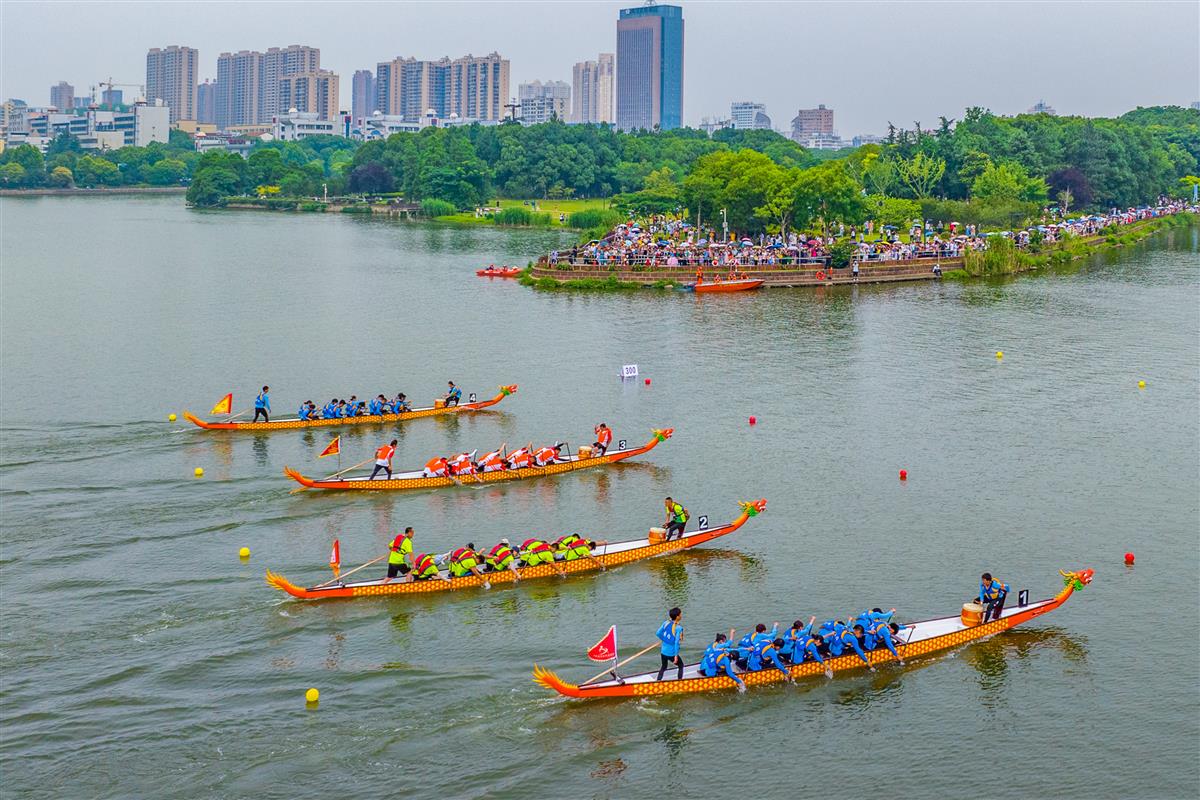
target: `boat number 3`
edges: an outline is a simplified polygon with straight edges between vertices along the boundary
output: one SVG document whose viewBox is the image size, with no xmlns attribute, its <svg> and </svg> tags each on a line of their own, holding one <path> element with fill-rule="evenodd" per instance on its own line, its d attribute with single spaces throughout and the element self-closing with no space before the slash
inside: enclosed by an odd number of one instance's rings
<svg viewBox="0 0 1200 800">
<path fill-rule="evenodd" d="M 627 449 L 627 441 L 623 439 L 618 440 L 618 450 L 623 451 Z"/>
<path fill-rule="evenodd" d="M 473 403 L 477 401 L 477 397 L 476 393 L 473 392 L 469 394 L 469 403 Z"/>
<path fill-rule="evenodd" d="M 698 525 L 700 530 L 706 530 L 708 527 L 708 518 L 705 514 L 698 517 Z"/>
</svg>

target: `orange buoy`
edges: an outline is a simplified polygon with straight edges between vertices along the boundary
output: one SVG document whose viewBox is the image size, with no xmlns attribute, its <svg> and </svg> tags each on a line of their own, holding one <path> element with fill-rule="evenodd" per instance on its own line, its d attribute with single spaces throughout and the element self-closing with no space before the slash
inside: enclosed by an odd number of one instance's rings
<svg viewBox="0 0 1200 800">
<path fill-rule="evenodd" d="M 899 471 L 899 480 L 903 481 L 907 480 L 907 472 L 904 468 Z"/>
</svg>

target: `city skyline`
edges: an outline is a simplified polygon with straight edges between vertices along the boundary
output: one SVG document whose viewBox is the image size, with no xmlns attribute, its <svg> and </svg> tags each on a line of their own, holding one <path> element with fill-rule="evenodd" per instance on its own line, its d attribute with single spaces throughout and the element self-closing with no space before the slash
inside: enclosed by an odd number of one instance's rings
<svg viewBox="0 0 1200 800">
<path fill-rule="evenodd" d="M 1116 116 L 1139 105 L 1194 103 L 1200 56 L 1194 41 L 1200 6 L 1168 3 L 1093 3 L 1084 17 L 1074 3 L 1050 3 L 1034 6 L 987 2 L 956 4 L 953 19 L 935 14 L 921 20 L 920 34 L 938 43 L 936 48 L 846 49 L 853 40 L 896 41 L 895 31 L 908 29 L 925 4 L 740 3 L 735 14 L 729 4 L 680 2 L 688 25 L 682 124 L 696 127 L 702 118 L 725 116 L 730 102 L 750 96 L 765 105 L 778 130 L 799 109 L 825 104 L 837 109 L 842 135 L 882 131 L 889 121 L 904 127 L 935 124 L 938 116 L 960 117 L 965 106 L 982 105 L 1002 114 L 1019 114 L 1043 98 L 1063 115 Z M 322 67 L 340 75 L 343 105 L 348 105 L 353 74 L 402 53 L 420 53 L 424 57 L 498 51 L 512 63 L 510 89 L 534 79 L 572 81 L 572 64 L 615 50 L 617 15 L 628 3 L 593 3 L 564 6 L 528 3 L 465 3 L 476 23 L 468 28 L 445 24 L 459 12 L 435 4 L 349 4 L 338 5 L 341 15 L 332 18 L 309 5 L 293 6 L 286 41 L 302 41 L 322 50 Z M 79 97 L 110 76 L 118 83 L 143 83 L 147 49 L 177 43 L 199 50 L 198 80 L 215 79 L 219 53 L 266 49 L 281 44 L 275 17 L 279 4 L 245 5 L 236 29 L 193 13 L 207 4 L 144 4 L 137 32 L 88 3 L 61 3 L 50 6 L 6 2 L 6 31 L 45 29 L 64 13 L 81 23 L 62 31 L 58 47 L 45 49 L 26 37 L 4 36 L 0 96 L 22 98 L 35 107 L 49 103 L 48 87 L 65 80 Z M 1164 52 L 1177 54 L 1175 68 L 1146 79 L 1144 64 L 1158 62 Z M 1071 63 L 1071 74 L 1095 74 L 1097 79 L 1062 82 L 1046 63 Z M 1014 39 L 1025 49 L 1048 53 L 1047 59 L 1013 59 Z M 1136 27 L 1156 30 L 1154 42 L 1134 40 L 1126 34 Z M 805 50 L 805 63 L 818 68 L 792 69 L 797 43 Z M 560 33 L 548 40 L 543 34 L 548 27 Z M 541 22 L 536 27 L 525 24 L 535 14 Z M 966 68 L 947 69 L 951 61 Z M 364 13 L 375 19 L 364 26 Z"/>
</svg>

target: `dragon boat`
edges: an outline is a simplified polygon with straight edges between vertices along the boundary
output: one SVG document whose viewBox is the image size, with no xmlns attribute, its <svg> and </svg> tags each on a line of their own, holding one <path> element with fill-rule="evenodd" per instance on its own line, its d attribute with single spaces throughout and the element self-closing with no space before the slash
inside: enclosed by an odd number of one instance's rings
<svg viewBox="0 0 1200 800">
<path fill-rule="evenodd" d="M 476 271 L 476 275 L 482 277 L 515 278 L 521 274 L 521 268 L 505 266 L 500 268 L 494 267 L 485 268 Z"/>
<path fill-rule="evenodd" d="M 737 279 L 726 281 L 704 282 L 693 283 L 688 286 L 696 293 L 725 293 L 754 290 L 762 286 L 765 281 L 761 279 Z"/>
<path fill-rule="evenodd" d="M 480 485 L 554 475 L 613 464 L 648 452 L 671 437 L 673 429 L 654 429 L 652 438 L 643 446 L 625 450 L 623 439 L 617 443 L 617 448 L 602 455 L 582 455 L 578 453 L 567 456 L 561 461 L 539 467 L 535 466 L 447 477 L 426 477 L 421 469 L 393 473 L 391 479 L 382 474 L 371 480 L 368 474 L 338 476 L 321 479 L 310 478 L 285 465 L 284 474 L 305 488 L 331 490 L 392 490 L 433 489 L 454 486 Z"/>
<path fill-rule="evenodd" d="M 765 498 L 754 502 L 740 502 L 741 514 L 730 523 L 712 528 L 707 527 L 703 518 L 699 528 L 684 533 L 682 537 L 668 541 L 657 541 L 649 537 L 598 545 L 592 552 L 592 557 L 519 568 L 516 576 L 509 570 L 486 573 L 487 580 L 493 584 L 515 583 L 517 578 L 521 581 L 607 569 L 642 560 L 672 554 L 704 544 L 737 531 L 751 518 L 766 509 Z M 381 579 L 350 582 L 333 581 L 307 588 L 294 585 L 281 575 L 267 571 L 266 583 L 294 597 L 307 600 L 335 598 L 355 598 L 457 591 L 483 586 L 484 577 L 478 576 L 452 577 L 443 569 L 449 580 L 431 579 L 401 583 L 394 581 L 384 584 Z"/>
<path fill-rule="evenodd" d="M 408 412 L 378 415 L 360 415 L 352 417 L 302 419 L 290 417 L 263 422 L 237 421 L 204 421 L 185 410 L 183 414 L 184 418 L 203 429 L 210 430 L 259 431 L 360 424 L 377 424 L 479 410 L 493 406 L 517 391 L 518 385 L 500 386 L 498 393 L 490 399 L 476 402 L 468 402 L 453 406 L 437 406 L 412 409 Z"/>
<path fill-rule="evenodd" d="M 904 661 L 934 654 L 1000 633 L 1057 609 L 1076 591 L 1081 590 L 1092 581 L 1093 570 L 1086 569 L 1078 572 L 1060 572 L 1064 581 L 1064 588 L 1052 598 L 1005 609 L 999 619 L 981 624 L 964 624 L 964 614 L 912 623 L 895 640 L 898 652 Z M 657 681 L 658 670 L 623 677 L 578 685 L 566 682 L 552 671 L 535 665 L 533 679 L 536 684 L 565 696 L 585 699 L 657 696 L 736 689 L 735 681 L 723 674 L 710 678 L 700 671 L 698 663 L 685 666 L 682 681 L 670 677 Z M 823 675 L 826 667 L 835 672 L 848 672 L 867 668 L 862 660 L 852 651 L 849 655 L 826 657 L 824 664 L 808 661 L 788 666 L 789 677 L 793 679 Z M 763 670 L 738 673 L 748 687 L 782 682 L 785 678 L 779 670 L 769 666 Z M 878 648 L 867 653 L 872 666 L 896 660 L 886 648 Z"/>
</svg>

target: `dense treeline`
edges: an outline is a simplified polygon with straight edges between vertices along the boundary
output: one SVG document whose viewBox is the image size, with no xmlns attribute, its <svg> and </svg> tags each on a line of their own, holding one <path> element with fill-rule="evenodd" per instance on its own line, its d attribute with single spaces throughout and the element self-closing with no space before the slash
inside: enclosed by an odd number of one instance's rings
<svg viewBox="0 0 1200 800">
<path fill-rule="evenodd" d="M 942 119 L 936 127 L 891 128 L 885 142 L 835 154 L 809 152 L 776 132 L 722 130 L 710 137 L 697 129 L 623 133 L 604 127 L 551 123 L 526 127 L 516 124 L 429 129 L 362 144 L 334 136 L 311 137 L 300 142 L 259 142 L 247 159 L 223 151 L 197 156 L 185 135 L 174 131 L 169 143 L 85 154 L 69 136 L 54 140 L 45 159 L 29 145 L 0 153 L 0 183 L 6 186 L 171 184 L 190 183 L 189 203 L 218 206 L 231 196 L 295 197 L 396 194 L 415 201 L 440 201 L 461 210 L 476 207 L 497 196 L 550 199 L 612 197 L 615 208 L 644 213 L 683 211 L 711 224 L 724 208 L 731 230 L 749 233 L 872 219 L 900 226 L 919 218 L 1011 225 L 1053 204 L 1064 210 L 1131 205 L 1184 189 L 1182 182 L 1200 172 L 1200 111 L 1173 107 L 1140 108 L 1113 120 L 1028 114 L 1002 118 L 980 108 L 968 109 L 961 120 Z"/>
</svg>

